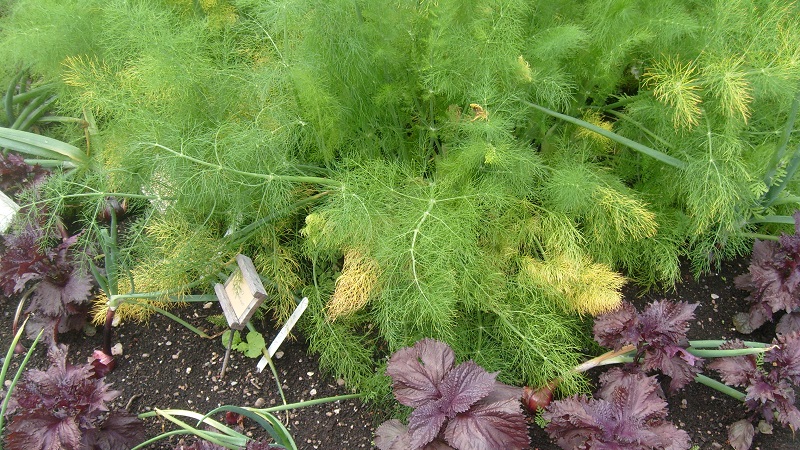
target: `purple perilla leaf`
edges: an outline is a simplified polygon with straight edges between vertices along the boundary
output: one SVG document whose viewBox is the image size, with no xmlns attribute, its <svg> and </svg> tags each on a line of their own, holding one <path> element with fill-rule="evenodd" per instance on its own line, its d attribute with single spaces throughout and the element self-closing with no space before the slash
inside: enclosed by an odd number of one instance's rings
<svg viewBox="0 0 800 450">
<path fill-rule="evenodd" d="M 28 370 L 13 392 L 8 411 L 13 415 L 8 427 L 8 449 L 13 450 L 25 450 L 35 448 L 58 449 L 78 449 L 91 448 L 112 450 L 130 448 L 144 438 L 144 429 L 138 418 L 121 411 L 107 413 L 108 408 L 106 404 L 118 396 L 119 392 L 110 390 L 108 385 L 101 380 L 95 379 L 92 367 L 88 365 L 74 366 L 66 362 L 66 347 L 57 346 L 50 349 L 51 366 L 46 370 Z"/>
<path fill-rule="evenodd" d="M 689 322 L 694 318 L 694 314 L 697 304 L 689 304 L 685 302 L 672 302 L 664 300 L 650 303 L 639 316 L 639 330 L 640 339 L 646 342 L 650 347 L 661 346 L 684 346 L 687 342 L 686 334 L 689 326 Z"/>
<path fill-rule="evenodd" d="M 690 447 L 688 434 L 665 420 L 667 415 L 666 404 L 662 397 L 660 388 L 655 377 L 649 377 L 641 373 L 628 373 L 615 367 L 601 377 L 602 386 L 594 400 L 581 396 L 553 402 L 543 414 L 543 419 L 550 421 L 545 430 L 563 449 L 657 449 L 684 450 Z"/>
<path fill-rule="evenodd" d="M 744 328 L 739 327 L 741 332 L 750 332 L 766 320 L 772 320 L 772 314 L 782 310 L 791 313 L 800 311 L 800 222 L 800 210 L 794 214 L 795 224 L 795 233 L 791 235 L 783 234 L 778 241 L 755 241 L 747 274 L 737 277 L 734 281 L 738 288 L 751 291 L 748 299 L 752 304 L 749 320 L 737 320 L 746 325 Z M 800 321 L 786 321 L 782 326 L 782 332 L 800 331 Z"/>
<path fill-rule="evenodd" d="M 473 404 L 485 397 L 494 389 L 497 372 L 489 373 L 472 361 L 467 361 L 449 371 L 440 385 L 440 391 L 442 395 L 442 402 L 439 406 L 448 418 L 452 418 L 457 414 L 467 411 Z"/>
<path fill-rule="evenodd" d="M 743 355 L 730 357 L 716 358 L 706 366 L 720 373 L 720 377 L 724 383 L 733 386 L 742 386 L 750 384 L 760 377 L 761 373 L 758 367 L 756 355 Z M 741 349 L 746 347 L 740 340 L 733 340 L 725 343 L 718 348 L 723 349 Z"/>
<path fill-rule="evenodd" d="M 500 449 L 515 450 L 527 448 L 530 443 L 525 418 L 520 412 L 520 402 L 518 397 L 495 402 L 488 402 L 481 400 L 466 412 L 458 415 L 449 422 L 445 430 L 445 440 L 454 447 L 460 450 Z"/>
<path fill-rule="evenodd" d="M 384 422 L 376 431 L 376 445 L 382 450 L 446 450 L 454 447 L 461 450 L 501 448 L 512 450 L 525 448 L 529 442 L 526 422 L 521 410 L 522 390 L 495 381 L 497 373 L 489 373 L 471 360 L 454 367 L 455 356 L 450 347 L 441 342 L 424 338 L 412 347 L 399 350 L 390 358 L 386 373 L 392 377 L 395 396 L 400 402 L 415 409 L 410 415 L 408 428 L 397 421 Z"/>
<path fill-rule="evenodd" d="M 401 404 L 412 407 L 417 407 L 440 398 L 439 385 L 447 372 L 452 369 L 455 359 L 455 355 L 451 348 L 442 342 L 427 338 L 419 341 L 412 347 L 406 347 L 399 350 L 390 358 L 386 372 L 393 380 L 394 395 Z"/>
<path fill-rule="evenodd" d="M 786 335 L 794 333 L 800 332 L 800 311 L 793 311 L 793 312 L 784 314 L 779 321 L 776 326 L 776 334 L 781 334 Z"/>
<path fill-rule="evenodd" d="M 754 426 L 747 419 L 743 419 L 736 422 L 729 426 L 728 431 L 728 440 L 731 446 L 736 450 L 748 450 L 751 446 L 755 431 Z"/>
<path fill-rule="evenodd" d="M 407 427 L 398 420 L 393 419 L 383 423 L 377 428 L 374 443 L 380 450 L 455 450 L 450 446 L 442 439 L 438 437 L 420 449 L 412 446 Z"/>
<path fill-rule="evenodd" d="M 684 350 L 688 343 L 686 335 L 690 322 L 693 318 L 696 305 L 683 302 L 675 303 L 664 300 L 651 303 L 639 314 L 630 303 L 624 302 L 618 310 L 599 316 L 595 321 L 594 330 L 595 338 L 599 344 L 618 350 L 626 345 L 635 345 L 639 351 L 637 355 L 644 371 L 660 371 L 671 378 L 670 390 L 679 390 L 693 380 L 702 367 L 703 361 Z"/>
<path fill-rule="evenodd" d="M 776 371 L 779 378 L 786 378 L 796 385 L 800 386 L 800 332 L 795 332 L 791 334 L 779 335 L 772 343 L 778 346 L 764 355 L 764 361 L 773 367 L 773 371 Z"/>
<path fill-rule="evenodd" d="M 600 345 L 618 350 L 626 345 L 635 345 L 639 343 L 640 337 L 638 322 L 638 315 L 634 306 L 628 302 L 624 302 L 616 310 L 603 314 L 595 318 L 593 330 L 595 339 Z"/>
</svg>

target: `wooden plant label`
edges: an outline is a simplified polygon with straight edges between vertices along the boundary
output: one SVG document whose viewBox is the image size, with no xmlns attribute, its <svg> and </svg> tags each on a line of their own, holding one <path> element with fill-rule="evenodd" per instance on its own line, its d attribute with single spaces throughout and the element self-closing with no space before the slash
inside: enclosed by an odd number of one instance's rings
<svg viewBox="0 0 800 450">
<path fill-rule="evenodd" d="M 288 334 L 306 309 L 308 305 L 308 298 L 304 297 L 298 305 L 287 321 L 280 330 L 268 348 L 268 352 L 269 358 L 272 358 L 279 347 L 288 335 Z M 268 361 L 266 356 L 262 356 L 257 365 L 257 371 L 260 372 L 267 366 Z"/>
<path fill-rule="evenodd" d="M 258 308 L 266 298 L 266 292 L 252 261 L 249 257 L 240 254 L 236 256 L 238 267 L 229 277 L 224 284 L 215 284 L 215 291 L 227 321 L 231 329 L 238 330 L 244 329 L 247 323 Z"/>
</svg>

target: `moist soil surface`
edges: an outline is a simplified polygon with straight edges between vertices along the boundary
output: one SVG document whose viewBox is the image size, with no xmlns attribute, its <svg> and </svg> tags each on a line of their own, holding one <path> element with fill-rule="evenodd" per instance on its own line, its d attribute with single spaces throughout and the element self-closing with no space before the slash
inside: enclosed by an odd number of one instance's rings
<svg viewBox="0 0 800 450">
<path fill-rule="evenodd" d="M 223 331 L 210 324 L 205 317 L 221 314 L 217 305 L 199 304 L 173 311 L 185 319 L 216 337 L 204 339 L 169 319 L 156 314 L 147 324 L 123 323 L 115 331 L 113 343 L 121 343 L 123 352 L 118 358 L 118 367 L 104 379 L 120 392 L 111 408 L 125 408 L 137 414 L 158 409 L 184 409 L 205 413 L 221 405 L 269 407 L 283 403 L 269 367 L 259 374 L 256 368 L 257 360 L 232 351 L 226 375 L 220 378 L 224 349 L 219 333 Z M 734 288 L 733 278 L 747 271 L 747 261 L 743 259 L 724 264 L 720 272 L 706 275 L 696 281 L 685 268 L 682 282 L 669 292 L 659 292 L 638 296 L 636 286 L 628 286 L 625 296 L 639 308 L 654 300 L 667 299 L 698 304 L 689 334 L 690 339 L 727 339 L 738 338 L 768 342 L 775 336 L 768 327 L 748 336 L 737 334 L 730 320 L 735 312 L 747 310 L 746 292 Z M 276 415 L 287 424 L 299 449 L 373 449 L 373 430 L 388 414 L 354 399 L 316 405 Z M 690 434 L 693 443 L 701 449 L 731 448 L 727 443 L 727 425 L 746 417 L 747 412 L 739 402 L 700 384 L 692 383 L 682 391 L 668 396 L 669 416 L 673 423 Z M 290 403 L 351 393 L 342 381 L 320 372 L 316 357 L 308 353 L 302 335 L 285 342 L 274 360 L 286 401 Z M 69 345 L 69 360 L 74 364 L 84 364 L 101 344 L 101 332 L 89 337 L 80 331 L 59 336 L 60 342 Z M 800 448 L 800 440 L 789 430 L 776 426 L 772 434 L 757 434 L 751 448 L 765 450 L 786 450 Z M 11 341 L 11 325 L 16 303 L 5 299 L 0 306 L 0 311 L 7 326 L 0 329 L 0 342 L 5 349 Z M 531 421 L 532 449 L 544 450 L 559 449 L 549 439 L 546 433 Z M 175 428 L 169 421 L 149 417 L 146 421 L 148 438 Z M 36 352 L 28 366 L 45 369 L 47 365 L 46 352 L 42 345 Z M 171 437 L 149 447 L 171 449 L 181 445 L 180 437 Z M 265 434 L 251 422 L 244 421 L 240 429 L 245 433 L 260 438 Z M 255 322 L 256 327 L 269 341 L 276 332 L 265 322 Z M 588 375 L 596 381 L 601 368 Z M 12 371 L 19 363 L 22 356 L 15 356 Z M 195 439 L 187 437 L 184 444 L 192 443 Z"/>
</svg>

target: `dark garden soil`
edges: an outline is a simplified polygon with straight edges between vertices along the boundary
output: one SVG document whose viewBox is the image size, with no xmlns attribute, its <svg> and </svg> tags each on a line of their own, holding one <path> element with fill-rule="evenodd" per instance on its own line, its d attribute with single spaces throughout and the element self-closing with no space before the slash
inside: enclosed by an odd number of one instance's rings
<svg viewBox="0 0 800 450">
<path fill-rule="evenodd" d="M 124 348 L 118 367 L 105 378 L 120 394 L 113 405 L 137 414 L 155 409 L 180 408 L 204 413 L 220 405 L 269 406 L 280 404 L 275 382 L 268 368 L 260 374 L 256 370 L 256 361 L 236 352 L 232 353 L 228 371 L 222 380 L 219 375 L 224 349 L 219 338 L 203 339 L 163 316 L 154 316 L 147 325 L 124 323 L 115 330 L 114 342 L 120 342 Z M 747 261 L 739 260 L 725 265 L 720 273 L 707 276 L 696 281 L 686 272 L 682 283 L 673 292 L 650 294 L 637 299 L 634 285 L 628 289 L 627 297 L 640 307 L 649 301 L 665 298 L 699 304 L 690 334 L 691 339 L 745 338 L 733 330 L 730 319 L 735 312 L 745 310 L 745 292 L 733 288 L 733 278 L 747 270 Z M 371 449 L 374 428 L 386 415 L 354 399 L 308 407 L 288 413 L 288 425 L 300 449 Z M 704 449 L 730 448 L 726 443 L 726 426 L 745 417 L 745 411 L 738 402 L 702 385 L 693 383 L 684 391 L 669 397 L 671 421 L 690 434 L 693 443 Z M 307 346 L 300 337 L 294 341 L 284 343 L 275 362 L 288 403 L 349 393 L 341 381 L 320 373 L 315 356 L 307 354 Z M 76 364 L 85 362 L 100 344 L 100 334 L 89 337 L 82 333 L 71 333 L 61 337 L 62 342 L 70 345 L 70 360 Z M 776 427 L 772 435 L 757 435 L 752 448 L 766 450 L 800 449 L 800 440 L 790 430 Z M 177 311 L 182 317 L 212 333 L 218 332 L 204 318 L 218 313 L 215 305 L 209 309 L 199 305 Z M 0 331 L 0 343 L 6 348 L 11 339 L 11 322 L 16 305 L 6 300 L 0 306 L 7 327 Z M 558 449 L 535 424 L 531 429 L 532 449 L 546 450 Z M 147 420 L 149 437 L 174 428 L 170 422 L 152 418 Z M 45 368 L 44 350 L 40 349 L 30 364 L 34 367 Z M 771 341 L 769 330 L 745 337 L 749 340 Z M 179 441 L 174 437 L 153 448 L 173 448 Z M 245 423 L 244 432 L 262 435 L 252 424 Z M 272 337 L 275 333 L 261 322 L 256 328 Z M 12 369 L 20 362 L 17 355 Z M 278 416 L 286 420 L 287 416 L 282 413 Z"/>
</svg>

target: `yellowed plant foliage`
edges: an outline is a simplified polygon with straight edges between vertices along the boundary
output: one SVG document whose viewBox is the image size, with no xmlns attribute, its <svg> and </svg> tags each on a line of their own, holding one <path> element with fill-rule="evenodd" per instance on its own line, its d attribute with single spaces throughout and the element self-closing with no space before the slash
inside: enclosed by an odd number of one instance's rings
<svg viewBox="0 0 800 450">
<path fill-rule="evenodd" d="M 624 277 L 604 264 L 592 262 L 588 258 L 574 259 L 560 254 L 543 260 L 527 257 L 522 260 L 522 275 L 526 280 L 562 298 L 566 302 L 566 306 L 581 314 L 597 315 L 616 309 L 621 303 L 622 298 L 620 290 L 626 281 Z"/>
<path fill-rule="evenodd" d="M 356 249 L 350 249 L 345 255 L 342 273 L 336 280 L 334 293 L 326 305 L 327 315 L 331 321 L 343 316 L 351 314 L 363 308 L 378 289 L 378 281 L 380 269 L 377 261 Z"/>
</svg>

